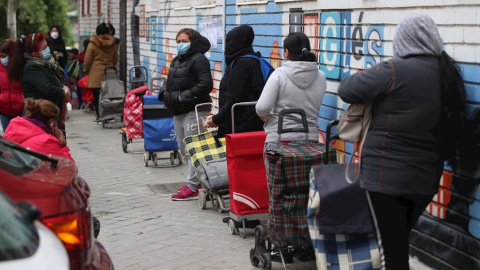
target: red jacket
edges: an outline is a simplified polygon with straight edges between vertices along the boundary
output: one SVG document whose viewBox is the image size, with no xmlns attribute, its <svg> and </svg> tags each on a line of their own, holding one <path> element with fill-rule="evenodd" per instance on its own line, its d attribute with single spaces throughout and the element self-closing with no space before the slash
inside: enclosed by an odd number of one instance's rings
<svg viewBox="0 0 480 270">
<path fill-rule="evenodd" d="M 20 82 L 10 81 L 7 76 L 7 71 L 6 67 L 0 64 L 0 114 L 9 117 L 21 116 L 23 114 L 24 104 L 24 98 L 23 93 Z"/>
<path fill-rule="evenodd" d="M 48 133 L 43 129 L 37 125 L 22 117 L 17 117 L 11 120 L 3 136 L 4 138 L 9 140 L 31 150 L 45 154 L 49 154 L 68 158 L 73 161 L 74 161 L 67 146 L 62 146 L 59 140 L 54 136 Z"/>
</svg>

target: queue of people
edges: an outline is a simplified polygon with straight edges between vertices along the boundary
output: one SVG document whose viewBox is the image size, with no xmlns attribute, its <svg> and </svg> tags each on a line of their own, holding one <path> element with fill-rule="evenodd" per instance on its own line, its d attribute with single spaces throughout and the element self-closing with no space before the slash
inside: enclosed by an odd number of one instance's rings
<svg viewBox="0 0 480 270">
<path fill-rule="evenodd" d="M 408 269 L 408 236 L 418 219 L 437 191 L 445 159 L 455 168 L 456 145 L 459 139 L 456 132 L 461 125 L 465 100 L 465 91 L 459 71 L 454 61 L 444 50 L 437 26 L 427 14 L 413 13 L 402 19 L 398 25 L 393 42 L 394 58 L 343 79 L 338 88 L 338 96 L 347 103 L 356 104 L 370 103 L 373 107 L 372 121 L 361 156 L 361 187 L 366 190 L 371 204 L 372 216 L 378 226 L 377 237 L 386 269 Z M 313 53 L 308 37 L 302 33 L 291 33 L 283 40 L 285 64 L 274 71 L 265 84 L 258 60 L 243 56 L 248 55 L 262 56 L 251 47 L 255 37 L 253 28 L 243 24 L 227 32 L 225 48 L 225 73 L 220 83 L 219 112 L 207 119 L 206 127 L 217 127 L 220 138 L 232 132 L 231 107 L 237 102 L 258 101 L 255 108 L 245 108 L 235 119 L 235 132 L 266 130 L 265 152 L 279 147 L 277 132 L 278 116 L 281 110 L 300 106 L 305 110 L 309 129 L 309 140 L 319 142 L 318 118 L 323 98 L 327 87 L 325 74 L 319 70 L 316 57 Z M 31 33 L 15 41 L 5 40 L 0 43 L 0 111 L 5 137 L 37 151 L 71 158 L 65 139 L 65 105 L 70 99 L 70 90 L 63 84 L 65 77 L 64 46 L 59 26 L 52 26 L 47 36 L 41 33 Z M 171 196 L 173 201 L 197 199 L 199 184 L 183 142 L 183 138 L 197 133 L 195 105 L 211 101 L 210 94 L 213 84 L 209 60 L 203 55 L 212 47 L 208 39 L 193 29 L 183 27 L 176 36 L 178 54 L 172 61 L 168 78 L 159 91 L 158 99 L 163 101 L 173 115 L 177 142 L 187 164 L 186 185 Z M 98 99 L 104 68 L 118 62 L 117 41 L 113 36 L 115 29 L 102 22 L 97 28 L 84 52 L 84 69 L 89 78 L 87 86 L 94 89 L 95 105 L 98 120 Z M 289 142 L 303 140 L 306 134 L 292 133 L 284 136 L 284 140 Z M 288 118 L 285 127 L 301 126 L 301 118 Z M 26 112 L 22 118 L 25 102 Z"/>
</svg>

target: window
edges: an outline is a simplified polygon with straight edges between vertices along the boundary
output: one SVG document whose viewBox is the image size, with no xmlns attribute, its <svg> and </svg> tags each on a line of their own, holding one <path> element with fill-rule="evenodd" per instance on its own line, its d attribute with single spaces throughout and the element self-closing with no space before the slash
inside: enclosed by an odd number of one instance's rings
<svg viewBox="0 0 480 270">
<path fill-rule="evenodd" d="M 237 0 L 237 5 L 244 5 L 261 4 L 267 4 L 268 2 L 268 0 Z"/>
<path fill-rule="evenodd" d="M 101 15 L 102 14 L 102 10 L 101 8 L 102 2 L 101 0 L 97 0 L 97 15 Z"/>
</svg>

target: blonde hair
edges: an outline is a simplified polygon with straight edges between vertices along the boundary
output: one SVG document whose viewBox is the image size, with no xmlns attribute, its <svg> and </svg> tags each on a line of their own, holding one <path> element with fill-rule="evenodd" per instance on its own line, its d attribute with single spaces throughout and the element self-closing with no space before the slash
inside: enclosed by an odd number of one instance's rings
<svg viewBox="0 0 480 270">
<path fill-rule="evenodd" d="M 40 99 L 36 100 L 32 98 L 26 98 L 25 103 L 26 111 L 25 116 L 29 118 L 36 119 L 43 122 L 43 123 L 47 124 L 50 119 L 57 119 L 59 115 L 59 109 L 53 102 L 44 99 Z"/>
</svg>

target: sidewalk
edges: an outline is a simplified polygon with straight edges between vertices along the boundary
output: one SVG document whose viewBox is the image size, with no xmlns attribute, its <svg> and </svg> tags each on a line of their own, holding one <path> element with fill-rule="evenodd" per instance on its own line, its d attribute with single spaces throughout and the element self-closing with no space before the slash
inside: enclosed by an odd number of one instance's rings
<svg viewBox="0 0 480 270">
<path fill-rule="evenodd" d="M 248 229 L 246 239 L 231 234 L 226 224 L 221 221 L 229 213 L 220 213 L 208 202 L 206 209 L 202 210 L 198 207 L 197 201 L 173 201 L 169 198 L 173 191 L 185 184 L 186 176 L 186 165 L 163 168 L 153 168 L 153 163 L 148 167 L 143 166 L 143 140 L 134 140 L 134 151 L 142 152 L 142 154 L 123 153 L 119 131 L 120 123 L 109 124 L 112 128 L 105 128 L 93 122 L 94 112 L 70 111 L 70 120 L 66 123 L 68 145 L 79 169 L 79 173 L 89 184 L 92 192 L 90 199 L 92 211 L 101 221 L 101 229 L 98 239 L 106 248 L 112 258 L 116 270 L 129 269 L 253 269 L 263 269 L 250 265 L 249 252 L 254 246 L 253 229 Z M 287 269 L 315 269 L 315 261 L 305 262 L 296 261 L 287 265 Z M 271 269 L 283 269 L 282 263 L 274 263 Z M 170 165 L 170 160 L 158 160 L 159 164 Z M 169 152 L 160 152 L 158 157 L 169 157 Z M 148 185 L 156 185 L 155 193 Z"/>
</svg>

